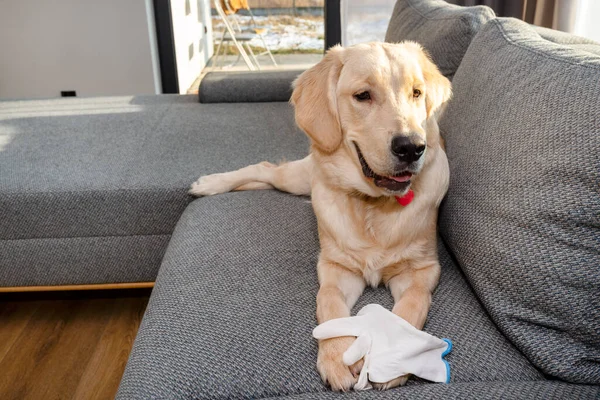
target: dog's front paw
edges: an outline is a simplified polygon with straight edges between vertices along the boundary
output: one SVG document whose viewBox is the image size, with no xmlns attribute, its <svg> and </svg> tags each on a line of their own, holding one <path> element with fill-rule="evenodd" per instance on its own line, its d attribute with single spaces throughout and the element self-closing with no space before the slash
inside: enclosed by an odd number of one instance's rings
<svg viewBox="0 0 600 400">
<path fill-rule="evenodd" d="M 231 190 L 230 185 L 226 178 L 223 175 L 225 174 L 214 174 L 200 177 L 197 181 L 192 184 L 189 191 L 190 194 L 196 196 L 206 196 L 219 194 L 227 192 Z"/>
<path fill-rule="evenodd" d="M 405 375 L 400 377 L 399 377 L 384 383 L 371 383 L 374 389 L 379 390 L 385 390 L 404 385 L 407 381 L 409 377 L 409 375 Z"/>
<path fill-rule="evenodd" d="M 345 365 L 342 359 L 344 353 L 354 341 L 355 337 L 338 337 L 319 341 L 319 349 L 317 363 L 317 368 L 324 382 L 330 385 L 334 391 L 348 391 L 355 385 L 363 365 L 362 359 L 351 366 Z"/>
</svg>

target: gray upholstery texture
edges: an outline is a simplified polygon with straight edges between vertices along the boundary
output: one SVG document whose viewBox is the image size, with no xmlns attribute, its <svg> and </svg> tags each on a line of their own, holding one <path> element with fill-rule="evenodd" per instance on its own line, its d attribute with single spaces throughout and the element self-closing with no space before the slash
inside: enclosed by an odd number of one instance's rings
<svg viewBox="0 0 600 400">
<path fill-rule="evenodd" d="M 155 280 L 161 262 L 170 239 L 170 234 L 158 235 L 111 236 L 9 240 L 0 240 L 0 286 L 6 287 L 21 286 L 74 285 L 97 283 L 150 282 Z"/>
<path fill-rule="evenodd" d="M 201 81 L 199 89 L 199 101 L 202 103 L 226 103 L 249 102 L 282 102 L 289 101 L 292 91 L 292 83 L 304 70 L 284 70 L 280 71 L 236 72 L 209 72 Z"/>
<path fill-rule="evenodd" d="M 307 199 L 273 191 L 231 193 L 198 199 L 189 206 L 178 223 L 168 248 L 148 307 L 136 339 L 119 391 L 119 399 L 166 398 L 188 399 L 253 398 L 327 391 L 315 368 L 317 344 L 310 334 L 315 326 L 315 298 L 318 289 L 316 263 L 319 249 L 315 217 Z M 439 246 L 442 268 L 440 284 L 434 294 L 432 307 L 424 330 L 437 336 L 450 338 L 455 346 L 447 358 L 451 366 L 451 382 L 528 381 L 543 379 L 541 374 L 498 331 L 474 296 L 460 271 L 440 242 Z M 367 303 L 379 303 L 391 309 L 393 301 L 387 289 L 366 289 L 354 309 L 354 313 Z M 409 385 L 423 385 L 423 381 L 411 379 Z"/>
<path fill-rule="evenodd" d="M 103 283 L 101 276 L 120 276 L 119 270 L 123 272 L 120 282 L 129 282 L 156 275 L 167 241 L 159 240 L 161 248 L 146 255 L 143 264 L 125 268 L 118 265 L 137 256 L 128 253 L 127 242 L 135 241 L 140 252 L 147 252 L 147 246 L 159 245 L 151 236 L 169 236 L 191 198 L 187 194 L 188 186 L 201 175 L 235 169 L 264 160 L 276 161 L 305 157 L 308 149 L 307 139 L 295 126 L 292 107 L 288 103 L 198 104 L 195 96 L 156 96 L 0 102 L 0 239 L 3 252 L 0 261 L 0 286 L 40 284 Z M 95 238 L 86 242 L 92 247 L 81 246 L 79 256 L 73 248 L 68 258 L 51 252 L 48 244 L 56 242 L 58 250 L 70 241 L 43 241 L 37 239 L 70 239 Z M 22 249 L 49 251 L 65 263 L 61 265 L 51 265 L 45 254 L 32 254 Z M 102 257 L 115 260 L 112 264 L 101 266 Z M 95 271 L 96 268 L 114 268 L 114 271 Z M 100 257 L 98 251 L 103 247 L 108 252 Z M 104 245 L 99 244 L 100 237 L 107 239 Z M 119 238 L 124 240 L 119 246 L 114 242 Z M 132 236 L 147 237 L 136 241 Z M 82 283 L 83 276 L 91 280 Z"/>
<path fill-rule="evenodd" d="M 537 400 L 596 399 L 600 397 L 600 386 L 580 385 L 554 381 L 531 381 L 529 382 L 485 382 L 441 384 L 419 385 L 411 386 L 384 392 L 375 391 L 340 393 L 329 392 L 325 393 L 309 393 L 298 395 L 275 397 L 269 399 L 302 400 L 435 400 L 439 399 L 452 400 Z"/>
<path fill-rule="evenodd" d="M 550 376 L 577 383 L 600 384 L 600 56 L 543 40 L 529 25 L 514 19 L 497 19 L 486 25 L 473 41 L 454 79 L 454 95 L 440 124 L 445 137 L 451 173 L 450 189 L 440 214 L 441 232 L 484 306 L 501 330 L 537 367 Z"/>
<path fill-rule="evenodd" d="M 442 73 L 451 80 L 454 75 L 472 39 L 485 23 L 495 17 L 493 10 L 485 6 L 463 7 L 449 4 L 441 0 L 397 0 L 385 37 L 385 42 L 398 42 L 410 40 L 420 43 L 428 52 Z"/>
</svg>

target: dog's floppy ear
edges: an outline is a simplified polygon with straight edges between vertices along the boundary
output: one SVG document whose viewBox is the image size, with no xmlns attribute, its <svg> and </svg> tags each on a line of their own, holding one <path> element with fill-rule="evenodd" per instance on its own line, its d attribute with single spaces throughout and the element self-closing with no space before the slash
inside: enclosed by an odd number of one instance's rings
<svg viewBox="0 0 600 400">
<path fill-rule="evenodd" d="M 437 118 L 441 113 L 452 94 L 450 81 L 444 76 L 440 72 L 436 65 L 434 64 L 429 55 L 419 44 L 412 42 L 407 43 L 413 46 L 418 53 L 419 61 L 422 70 L 426 88 L 426 92 L 425 99 L 428 118 L 433 117 Z"/>
<path fill-rule="evenodd" d="M 294 82 L 294 88 L 291 98 L 291 102 L 295 107 L 295 113 L 296 123 L 310 138 L 319 149 L 327 153 L 332 152 L 338 148 L 342 140 L 342 132 L 338 114 L 336 94 L 337 84 L 342 66 L 341 55 L 344 49 L 338 45 L 329 50 L 320 62 L 300 75 Z"/>
</svg>

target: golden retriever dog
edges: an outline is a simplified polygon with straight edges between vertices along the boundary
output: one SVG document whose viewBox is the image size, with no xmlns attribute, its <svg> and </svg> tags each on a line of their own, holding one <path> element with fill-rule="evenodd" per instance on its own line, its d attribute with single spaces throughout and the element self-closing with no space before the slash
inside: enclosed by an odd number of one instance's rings
<svg viewBox="0 0 600 400">
<path fill-rule="evenodd" d="M 266 162 L 246 167 L 237 171 L 201 177 L 190 189 L 191 195 L 204 196 L 236 190 L 276 189 L 299 195 L 310 195 L 317 221 L 321 249 L 317 269 L 320 286 L 317 297 L 317 319 L 319 324 L 331 319 L 350 316 L 350 311 L 366 286 L 386 285 L 396 301 L 392 311 L 419 329 L 423 328 L 440 272 L 436 244 L 436 228 L 438 207 L 448 189 L 449 169 L 436 119 L 451 95 L 451 86 L 419 45 L 410 41 L 398 44 L 378 43 L 362 44 L 346 48 L 335 47 L 328 51 L 322 61 L 299 76 L 295 82 L 291 101 L 294 106 L 297 125 L 310 137 L 311 149 L 307 158 L 277 166 Z M 342 337 L 319 341 L 317 367 L 323 379 L 334 390 L 346 391 L 352 388 L 362 367 L 362 360 L 349 367 L 343 363 L 342 356 L 355 337 Z M 391 381 L 374 385 L 380 390 L 404 384 L 408 377 L 404 376 Z M 415 197 L 410 203 L 399 201 L 408 194 Z"/>
</svg>

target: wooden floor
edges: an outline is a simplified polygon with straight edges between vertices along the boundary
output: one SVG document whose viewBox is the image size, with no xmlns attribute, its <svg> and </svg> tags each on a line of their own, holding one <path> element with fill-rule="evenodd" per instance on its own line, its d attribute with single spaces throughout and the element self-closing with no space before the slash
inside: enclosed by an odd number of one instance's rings
<svg viewBox="0 0 600 400">
<path fill-rule="evenodd" d="M 112 399 L 115 395 L 150 294 L 150 289 L 76 292 L 0 294 L 0 399 Z"/>
</svg>

